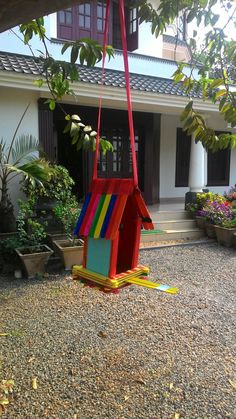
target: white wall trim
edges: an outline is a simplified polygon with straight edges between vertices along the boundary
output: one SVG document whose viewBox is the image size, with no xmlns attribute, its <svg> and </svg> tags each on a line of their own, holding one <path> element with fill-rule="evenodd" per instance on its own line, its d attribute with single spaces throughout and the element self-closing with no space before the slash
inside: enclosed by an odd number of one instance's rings
<svg viewBox="0 0 236 419">
<path fill-rule="evenodd" d="M 162 94 L 151 92 L 136 91 L 132 89 L 131 93 L 134 110 L 136 105 L 140 105 L 138 110 L 145 106 L 142 111 L 151 112 L 149 111 L 155 112 L 179 114 L 179 113 L 188 102 L 188 98 L 182 96 Z M 2 71 L 0 74 L 0 86 L 30 90 L 38 92 L 40 97 L 42 97 L 49 94 L 46 85 L 41 88 L 37 87 L 34 82 L 38 77 L 32 75 L 18 74 L 12 72 Z M 73 84 L 73 89 L 76 95 L 78 95 L 78 99 L 83 98 L 83 101 L 91 103 L 91 98 L 95 105 L 92 106 L 97 106 L 101 91 L 101 86 L 88 83 L 79 82 Z M 116 88 L 104 85 L 102 93 L 104 104 L 108 101 L 111 105 L 121 109 L 127 107 L 126 100 L 126 92 L 125 88 Z M 217 112 L 218 110 L 217 106 L 208 101 L 203 101 L 199 99 L 194 99 L 195 109 L 204 112 Z M 67 97 L 63 98 L 63 102 L 74 103 L 73 97 Z"/>
</svg>

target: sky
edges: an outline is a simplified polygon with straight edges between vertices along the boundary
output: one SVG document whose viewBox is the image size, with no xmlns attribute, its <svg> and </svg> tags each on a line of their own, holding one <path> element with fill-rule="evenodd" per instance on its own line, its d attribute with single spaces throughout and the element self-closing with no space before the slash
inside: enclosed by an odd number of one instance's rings
<svg viewBox="0 0 236 419">
<path fill-rule="evenodd" d="M 219 15 L 220 17 L 215 26 L 217 28 L 223 28 L 224 26 L 227 22 L 229 18 L 229 17 L 233 12 L 234 8 L 236 8 L 236 1 L 234 1 L 235 5 L 230 9 L 230 15 L 223 9 L 219 3 L 215 5 L 212 9 L 214 13 Z M 211 25 L 206 27 L 202 24 L 198 27 L 196 29 L 196 23 L 194 20 L 189 26 L 189 35 L 191 38 L 191 31 L 196 30 L 197 30 L 198 34 L 196 38 L 197 44 L 200 45 L 204 39 L 204 35 L 212 29 Z M 234 24 L 235 21 L 236 23 L 236 11 L 235 14 L 234 22 L 232 21 L 228 24 L 226 30 L 225 28 L 225 33 L 227 34 L 230 39 L 232 39 L 236 40 L 236 28 Z M 224 2 L 227 3 L 227 1 Z"/>
</svg>

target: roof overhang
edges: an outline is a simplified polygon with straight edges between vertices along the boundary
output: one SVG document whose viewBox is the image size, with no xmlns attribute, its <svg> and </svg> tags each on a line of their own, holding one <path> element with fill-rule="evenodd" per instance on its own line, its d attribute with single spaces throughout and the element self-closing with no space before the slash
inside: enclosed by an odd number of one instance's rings
<svg viewBox="0 0 236 419">
<path fill-rule="evenodd" d="M 35 18 L 49 14 L 59 10 L 61 10 L 75 4 L 82 3 L 82 0 L 22 0 L 0 0 L 0 32 L 2 32 L 13 27 L 22 23 L 26 23 Z"/>
<path fill-rule="evenodd" d="M 33 19 L 38 17 L 47 15 L 54 12 L 64 9 L 76 4 L 83 3 L 85 0 L 0 0 L 0 32 L 7 30 L 22 23 L 26 23 Z"/>
<path fill-rule="evenodd" d="M 179 115 L 188 102 L 188 98 L 182 96 L 134 90 L 131 91 L 132 98 L 133 110 L 145 112 L 174 114 Z M 47 87 L 38 88 L 33 82 L 38 78 L 32 75 L 18 74 L 13 72 L 1 71 L 0 74 L 0 85 L 3 87 L 22 89 L 36 92 L 39 98 L 45 98 L 50 97 Z M 101 86 L 99 85 L 82 82 L 73 83 L 73 90 L 78 98 L 78 102 L 76 104 L 72 96 L 64 96 L 63 103 L 93 106 L 97 107 L 99 103 L 99 99 L 101 95 Z M 108 108 L 119 109 L 127 109 L 126 88 L 107 86 L 103 86 L 102 90 L 103 106 Z M 217 106 L 208 101 L 204 101 L 200 99 L 194 99 L 195 107 L 199 111 L 203 113 L 214 113 L 218 110 Z"/>
</svg>

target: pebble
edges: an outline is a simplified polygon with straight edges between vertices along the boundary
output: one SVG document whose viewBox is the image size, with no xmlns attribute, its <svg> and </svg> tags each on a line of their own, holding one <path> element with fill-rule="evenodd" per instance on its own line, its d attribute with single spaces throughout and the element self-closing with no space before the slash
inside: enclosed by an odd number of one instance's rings
<svg viewBox="0 0 236 419">
<path fill-rule="evenodd" d="M 119 294 L 106 294 L 72 280 L 68 275 L 50 275 L 43 279 L 27 280 L 2 277 L 0 281 L 0 332 L 8 332 L 8 336 L 0 337 L 0 379 L 13 379 L 15 383 L 13 398 L 2 417 L 16 419 L 40 418 L 61 419 L 163 419 L 232 419 L 236 417 L 235 389 L 231 384 L 236 381 L 235 361 L 236 357 L 235 342 L 236 321 L 235 314 L 236 263 L 235 249 L 227 249 L 214 244 L 200 244 L 189 247 L 170 247 L 140 252 L 140 262 L 151 267 L 151 280 L 179 287 L 179 295 L 170 295 L 146 288 L 131 286 L 122 289 Z M 36 378 L 37 388 L 32 389 L 32 382 Z"/>
</svg>

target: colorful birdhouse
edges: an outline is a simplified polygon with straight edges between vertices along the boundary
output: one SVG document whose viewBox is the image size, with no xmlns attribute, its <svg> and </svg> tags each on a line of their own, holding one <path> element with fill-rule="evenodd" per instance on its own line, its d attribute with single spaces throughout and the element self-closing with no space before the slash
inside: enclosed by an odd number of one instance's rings
<svg viewBox="0 0 236 419">
<path fill-rule="evenodd" d="M 141 228 L 150 229 L 154 228 L 149 214 L 138 187 L 135 187 L 133 179 L 96 179 L 92 182 L 90 191 L 87 195 L 76 227 L 75 233 L 85 238 L 83 266 L 74 268 L 77 275 L 99 283 L 108 287 L 115 288 L 121 286 L 127 276 L 138 276 L 148 273 L 148 269 L 138 265 L 138 258 Z"/>
<path fill-rule="evenodd" d="M 124 62 L 130 138 L 133 173 L 133 179 L 99 179 L 97 175 L 97 167 L 98 163 L 102 96 L 99 101 L 98 124 L 93 175 L 90 191 L 87 195 L 76 227 L 75 233 L 85 238 L 83 266 L 75 266 L 72 271 L 78 278 L 84 278 L 102 285 L 108 288 L 117 288 L 130 281 L 148 273 L 150 269 L 138 265 L 138 258 L 141 228 L 150 229 L 154 228 L 149 214 L 141 195 L 138 185 L 137 167 L 132 109 L 129 77 L 124 6 L 124 0 L 120 0 L 119 4 L 121 36 L 122 42 Z M 110 9 L 110 0 L 107 0 L 105 22 L 102 67 L 102 85 L 104 81 L 104 66 L 106 50 L 106 42 L 108 30 L 108 21 Z"/>
</svg>

